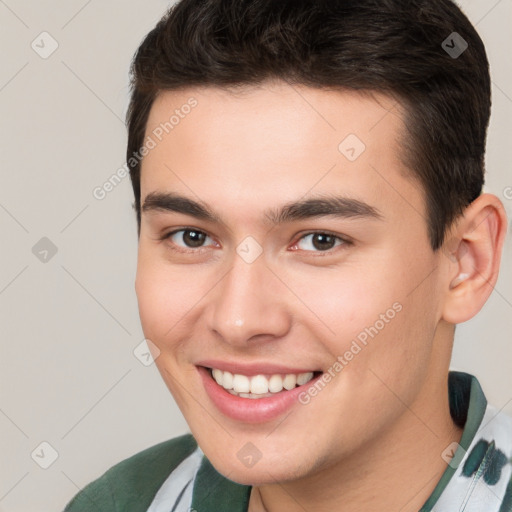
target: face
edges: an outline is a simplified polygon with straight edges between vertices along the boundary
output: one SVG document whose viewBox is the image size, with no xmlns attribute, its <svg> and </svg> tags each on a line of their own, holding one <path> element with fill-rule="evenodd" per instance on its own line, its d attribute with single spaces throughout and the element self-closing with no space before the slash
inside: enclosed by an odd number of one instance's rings
<svg viewBox="0 0 512 512">
<path fill-rule="evenodd" d="M 147 151 L 141 170 L 141 221 L 136 288 L 143 331 L 152 344 L 156 365 L 206 456 L 220 472 L 237 482 L 254 485 L 302 478 L 347 460 L 379 440 L 403 419 L 405 405 L 428 407 L 426 389 L 447 358 L 436 353 L 436 327 L 440 319 L 439 255 L 429 248 L 423 190 L 402 165 L 399 141 L 404 125 L 398 105 L 388 96 L 322 90 L 276 83 L 235 93 L 210 87 L 162 93 L 152 107 L 146 130 Z"/>
</svg>

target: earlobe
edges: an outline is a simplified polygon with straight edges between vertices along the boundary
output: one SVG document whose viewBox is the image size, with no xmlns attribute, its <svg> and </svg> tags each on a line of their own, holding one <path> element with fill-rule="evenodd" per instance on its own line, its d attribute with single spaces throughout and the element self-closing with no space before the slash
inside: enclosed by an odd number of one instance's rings
<svg viewBox="0 0 512 512">
<path fill-rule="evenodd" d="M 452 238 L 448 244 L 453 244 L 454 239 L 458 241 L 455 251 L 450 251 L 450 257 L 443 260 L 447 268 L 447 283 L 442 315 L 443 319 L 450 323 L 456 324 L 467 321 L 478 313 L 488 299 L 497 281 L 503 245 L 507 227 L 507 221 L 503 205 L 497 197 L 491 194 L 481 194 L 466 210 L 463 216 L 457 224 Z"/>
</svg>

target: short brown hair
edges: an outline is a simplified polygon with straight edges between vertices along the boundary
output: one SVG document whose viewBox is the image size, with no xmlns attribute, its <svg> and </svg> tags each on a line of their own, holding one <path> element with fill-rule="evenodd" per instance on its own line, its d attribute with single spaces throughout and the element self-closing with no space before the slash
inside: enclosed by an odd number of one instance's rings
<svg viewBox="0 0 512 512">
<path fill-rule="evenodd" d="M 484 180 L 484 157 L 491 102 L 489 67 L 483 42 L 467 18 L 452 0 L 181 0 L 170 8 L 138 48 L 131 65 L 131 99 L 127 114 L 128 135 L 127 156 L 135 198 L 138 227 L 140 233 L 140 160 L 131 158 L 142 146 L 150 110 L 158 92 L 197 86 L 227 87 L 256 84 L 275 79 L 313 87 L 381 91 L 397 98 L 406 107 L 405 124 L 407 136 L 403 141 L 403 160 L 425 191 L 428 232 L 432 249 L 436 250 L 442 245 L 447 228 L 482 191 Z"/>
</svg>

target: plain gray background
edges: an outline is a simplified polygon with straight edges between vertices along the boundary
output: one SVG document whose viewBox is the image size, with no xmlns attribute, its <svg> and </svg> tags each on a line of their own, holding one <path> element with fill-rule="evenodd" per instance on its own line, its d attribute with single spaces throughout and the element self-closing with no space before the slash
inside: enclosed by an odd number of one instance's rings
<svg viewBox="0 0 512 512">
<path fill-rule="evenodd" d="M 143 339 L 134 290 L 137 242 L 131 185 L 127 177 L 100 201 L 92 193 L 124 164 L 126 137 L 124 118 L 128 101 L 128 69 L 133 53 L 170 4 L 164 1 L 79 0 L 30 2 L 21 0 L 0 0 L 0 139 L 1 177 L 0 200 L 1 257 L 0 274 L 1 349 L 0 360 L 0 512 L 34 512 L 59 511 L 79 489 L 117 462 L 149 446 L 189 430 L 154 365 L 146 366 L 133 353 Z M 493 111 L 488 141 L 486 190 L 501 198 L 511 219 L 512 198 L 512 72 L 510 61 L 512 14 L 512 0 L 466 0 L 460 3 L 486 43 L 493 81 Z M 452 367 L 477 375 L 490 402 L 512 414 L 511 330 L 512 324 L 512 244 L 509 230 L 500 279 L 488 303 L 476 318 L 458 327 Z"/>
</svg>

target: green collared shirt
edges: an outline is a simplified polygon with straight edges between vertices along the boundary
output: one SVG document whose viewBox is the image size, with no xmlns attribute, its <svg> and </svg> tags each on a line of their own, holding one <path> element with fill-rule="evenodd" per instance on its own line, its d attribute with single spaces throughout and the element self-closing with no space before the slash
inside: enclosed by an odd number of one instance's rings
<svg viewBox="0 0 512 512">
<path fill-rule="evenodd" d="M 77 494 L 67 506 L 65 512 L 247 512 L 251 487 L 234 483 L 218 473 L 205 456 L 191 435 L 187 434 L 153 446 L 115 465 Z M 419 512 L 512 512 L 512 419 L 488 404 L 477 378 L 466 373 L 451 371 L 449 375 L 449 390 L 450 412 L 455 423 L 464 429 L 460 443 L 449 447 L 441 455 L 447 461 L 447 467 L 434 490 Z"/>
</svg>

